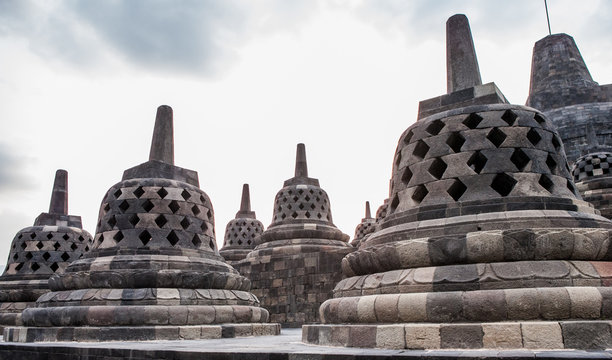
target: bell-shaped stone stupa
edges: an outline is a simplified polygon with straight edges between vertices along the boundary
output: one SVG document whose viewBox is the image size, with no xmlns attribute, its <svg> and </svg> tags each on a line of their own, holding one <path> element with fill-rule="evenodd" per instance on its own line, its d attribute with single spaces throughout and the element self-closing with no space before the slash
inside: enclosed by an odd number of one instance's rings
<svg viewBox="0 0 612 360">
<path fill-rule="evenodd" d="M 92 237 L 87 231 L 83 230 L 80 216 L 68 215 L 68 173 L 64 170 L 56 170 L 50 205 L 48 213 L 42 213 L 35 219 L 34 226 L 25 228 L 18 232 L 12 242 L 6 268 L 0 279 L 0 326 L 22 325 L 21 313 L 25 308 L 34 306 L 38 297 L 50 291 L 48 285 L 48 278 L 55 274 L 61 274 L 71 262 L 80 258 L 84 252 L 89 251 L 92 244 Z"/>
<path fill-rule="evenodd" d="M 376 219 L 372 218 L 371 214 L 370 205 L 369 201 L 366 201 L 365 213 L 365 217 L 361 221 L 356 227 L 354 237 L 350 244 L 357 248 L 358 248 L 361 241 L 375 231 Z"/>
<path fill-rule="evenodd" d="M 172 109 L 168 106 L 159 106 L 157 113 L 149 161 L 126 170 L 121 181 L 110 188 L 102 200 L 93 249 L 81 259 L 70 264 L 63 275 L 54 275 L 49 281 L 51 292 L 40 297 L 35 308 L 26 309 L 23 314 L 24 328 L 5 328 L 4 338 L 10 341 L 93 341 L 215 338 L 270 334 L 279 334 L 279 324 L 267 324 L 269 316 L 267 311 L 259 306 L 257 298 L 249 292 L 250 282 L 224 261 L 216 249 L 213 208 L 210 199 L 199 187 L 197 172 L 174 166 Z"/>
<path fill-rule="evenodd" d="M 590 153 L 577 159 L 573 167 L 572 172 L 576 186 L 585 201 L 590 202 L 594 207 L 600 211 L 602 216 L 612 220 L 612 173 L 610 167 L 612 164 L 612 153 L 608 152 L 597 152 L 595 153 Z"/>
<path fill-rule="evenodd" d="M 284 186 L 276 195 L 272 223 L 264 233 L 256 240 L 257 246 L 245 259 L 236 265 L 241 274 L 251 279 L 254 294 L 260 299 L 263 306 L 270 311 L 272 321 L 281 323 L 285 326 L 293 327 L 318 321 L 318 309 L 320 304 L 330 297 L 335 284 L 343 277 L 340 269 L 341 259 L 355 249 L 348 244 L 349 236 L 343 233 L 333 224 L 329 199 L 327 194 L 319 185 L 319 181 L 308 176 L 305 148 L 303 144 L 298 144 L 294 177 L 285 181 Z"/>
<path fill-rule="evenodd" d="M 450 82 L 449 93 L 437 99 L 426 100 L 420 104 L 421 117 L 401 135 L 394 160 L 390 200 L 386 215 L 378 225 L 379 229 L 362 242 L 359 249 L 343 258 L 343 272 L 347 277 L 334 288 L 334 298 L 325 302 L 320 309 L 322 324 L 304 326 L 302 339 L 311 343 L 366 347 L 405 348 L 607 348 L 611 346 L 612 288 L 608 287 L 612 274 L 612 254 L 609 250 L 611 222 L 597 214 L 590 204 L 579 199 L 569 172 L 561 141 L 552 123 L 541 113 L 531 108 L 507 104 L 494 85 L 479 85 L 476 62 L 467 17 L 456 14 L 447 21 L 447 60 Z"/>
<path fill-rule="evenodd" d="M 249 184 L 243 184 L 242 195 L 240 209 L 236 214 L 235 218 L 229 221 L 226 228 L 223 247 L 219 252 L 229 264 L 233 265 L 237 262 L 244 259 L 255 247 L 255 239 L 263 233 L 264 227 L 262 223 L 256 219 L 255 211 L 251 211 Z"/>
</svg>

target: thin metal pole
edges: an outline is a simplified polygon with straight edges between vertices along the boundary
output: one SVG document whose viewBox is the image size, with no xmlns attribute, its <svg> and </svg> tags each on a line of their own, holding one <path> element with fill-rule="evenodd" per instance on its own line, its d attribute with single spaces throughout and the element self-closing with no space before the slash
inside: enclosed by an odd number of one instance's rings
<svg viewBox="0 0 612 360">
<path fill-rule="evenodd" d="M 548 1 L 544 0 L 546 12 L 547 21 L 548 25 L 549 35 L 553 34 L 551 32 L 551 28 L 550 23 L 548 10 L 547 6 L 547 2 Z"/>
</svg>

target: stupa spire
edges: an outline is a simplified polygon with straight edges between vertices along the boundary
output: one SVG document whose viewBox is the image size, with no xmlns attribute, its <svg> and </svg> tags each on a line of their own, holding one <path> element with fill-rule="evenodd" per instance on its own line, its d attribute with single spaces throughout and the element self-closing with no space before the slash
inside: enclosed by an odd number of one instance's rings
<svg viewBox="0 0 612 360">
<path fill-rule="evenodd" d="M 308 173 L 306 157 L 305 146 L 302 142 L 297 145 L 296 158 L 295 173 L 295 177 L 308 177 Z"/>
<path fill-rule="evenodd" d="M 53 214 L 68 215 L 68 184 L 67 179 L 68 175 L 67 171 L 59 168 L 56 172 L 50 203 L 49 210 L 49 214 Z"/>
<path fill-rule="evenodd" d="M 240 211 L 243 212 L 247 212 L 251 211 L 249 185 L 247 184 L 243 184 L 242 195 L 241 200 Z"/>
<path fill-rule="evenodd" d="M 174 166 L 174 152 L 173 129 L 173 112 L 171 107 L 166 105 L 162 105 L 158 107 L 157 112 L 151 146 L 149 160 L 157 160 Z"/>
<path fill-rule="evenodd" d="M 368 219 L 372 218 L 371 214 L 370 205 L 369 201 L 366 201 L 365 212 L 365 218 Z"/>
<path fill-rule="evenodd" d="M 482 84 L 480 73 L 468 19 L 464 14 L 456 14 L 448 19 L 446 25 L 446 37 L 447 51 L 446 55 L 447 65 L 447 92 L 450 93 Z"/>
</svg>

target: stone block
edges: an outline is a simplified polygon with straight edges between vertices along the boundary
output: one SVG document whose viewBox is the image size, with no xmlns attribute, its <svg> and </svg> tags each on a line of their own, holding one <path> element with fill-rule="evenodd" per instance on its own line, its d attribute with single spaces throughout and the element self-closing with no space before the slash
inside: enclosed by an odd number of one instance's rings
<svg viewBox="0 0 612 360">
<path fill-rule="evenodd" d="M 602 306 L 602 297 L 597 288 L 591 287 L 568 287 L 567 290 L 571 304 L 571 319 L 596 319 L 600 318 Z"/>
<path fill-rule="evenodd" d="M 451 348 L 474 349 L 483 348 L 483 330 L 481 324 L 442 324 L 440 327 L 440 344 L 441 348 Z"/>
<path fill-rule="evenodd" d="M 405 334 L 405 345 L 407 349 L 440 349 L 440 324 L 408 324 L 404 326 Z"/>
<path fill-rule="evenodd" d="M 520 323 L 514 323 L 508 322 L 506 323 L 486 323 L 482 324 L 483 334 L 483 347 L 491 349 L 510 348 L 516 349 L 518 348 L 522 348 L 522 336 Z"/>
<path fill-rule="evenodd" d="M 570 317 L 571 305 L 568 292 L 567 292 L 566 288 L 560 287 L 562 288 L 538 288 L 538 296 L 540 300 L 540 316 L 544 319 L 558 320 L 562 319 L 566 319 Z"/>
<path fill-rule="evenodd" d="M 398 321 L 398 306 L 399 294 L 389 294 L 385 295 L 376 295 L 375 306 L 376 317 L 378 322 L 388 323 L 392 323 Z"/>
<path fill-rule="evenodd" d="M 378 325 L 376 333 L 376 348 L 397 349 L 405 349 L 405 333 L 403 325 Z"/>
<path fill-rule="evenodd" d="M 566 321 L 560 323 L 562 331 L 564 344 L 566 348 L 590 350 L 600 350 L 607 349 L 612 347 L 612 335 L 609 321 L 591 321 L 587 322 L 583 321 Z"/>
<path fill-rule="evenodd" d="M 521 322 L 521 329 L 523 341 L 523 347 L 530 349 L 564 349 L 562 332 L 559 323 L 555 322 Z"/>
<path fill-rule="evenodd" d="M 473 232 L 466 234 L 466 239 L 467 257 L 470 262 L 481 263 L 485 263 L 503 261 L 504 251 L 504 246 L 501 231 L 483 231 L 479 232 Z"/>
<path fill-rule="evenodd" d="M 179 333 L 179 338 L 185 340 L 189 340 L 200 339 L 201 335 L 201 327 L 199 326 L 181 326 L 177 328 Z"/>
<path fill-rule="evenodd" d="M 366 325 L 356 325 L 350 326 L 349 337 L 349 347 L 357 347 L 372 348 L 376 346 L 377 332 L 377 326 L 373 325 L 372 326 Z"/>
<path fill-rule="evenodd" d="M 508 320 L 521 320 L 538 319 L 540 314 L 539 305 L 538 289 L 519 288 L 521 289 L 508 289 L 504 290 L 507 307 L 507 314 Z"/>
<path fill-rule="evenodd" d="M 331 326 L 331 335 L 329 344 L 335 346 L 348 346 L 350 337 L 349 327 L 337 326 Z M 319 344 L 323 345 L 321 337 L 319 338 Z"/>
<path fill-rule="evenodd" d="M 357 315 L 360 323 L 373 323 L 377 322 L 375 311 L 375 306 L 376 296 L 371 295 L 369 296 L 364 296 L 360 297 L 357 306 Z"/>
<path fill-rule="evenodd" d="M 463 300 L 463 313 L 467 321 L 491 321 L 506 320 L 507 316 L 507 307 L 503 290 L 483 290 L 481 291 L 469 291 L 464 293 Z"/>
<path fill-rule="evenodd" d="M 412 294 L 400 294 L 398 301 L 398 307 L 399 321 L 404 322 L 421 322 L 427 320 L 427 293 L 414 293 Z"/>
</svg>

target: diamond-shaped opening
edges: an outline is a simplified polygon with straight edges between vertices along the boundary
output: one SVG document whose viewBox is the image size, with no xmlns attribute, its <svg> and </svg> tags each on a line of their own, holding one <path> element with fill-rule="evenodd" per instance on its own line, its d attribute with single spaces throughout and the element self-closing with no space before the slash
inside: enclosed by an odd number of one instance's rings
<svg viewBox="0 0 612 360">
<path fill-rule="evenodd" d="M 307 210 L 305 214 L 306 218 L 310 218 L 311 216 L 310 212 L 308 211 Z"/>
<path fill-rule="evenodd" d="M 421 203 L 423 199 L 427 196 L 428 192 L 427 188 L 423 185 L 422 184 L 418 186 L 417 186 L 413 192 L 411 198 L 417 203 Z"/>
<path fill-rule="evenodd" d="M 166 238 L 171 245 L 174 246 L 179 242 L 179 238 L 173 229 L 167 236 Z"/>
<path fill-rule="evenodd" d="M 456 153 L 460 152 L 462 147 L 465 142 L 465 138 L 458 132 L 454 132 L 449 135 L 449 136 L 446 142 L 447 145 Z"/>
<path fill-rule="evenodd" d="M 569 180 L 567 180 L 566 186 L 574 195 L 576 194 L 576 190 L 573 183 Z"/>
<path fill-rule="evenodd" d="M 85 248 L 85 252 L 88 252 L 90 250 L 89 246 L 86 246 Z"/>
<path fill-rule="evenodd" d="M 18 271 L 22 269 L 23 267 L 23 263 L 19 263 L 15 268 L 16 271 Z"/>
<path fill-rule="evenodd" d="M 457 178 L 449 188 L 448 187 L 447 193 L 456 201 L 458 201 L 468 188 L 458 179 Z"/>
<path fill-rule="evenodd" d="M 28 246 L 24 243 L 26 242 L 23 243 L 19 246 L 23 249 L 24 249 Z"/>
<path fill-rule="evenodd" d="M 514 178 L 505 173 L 500 173 L 495 176 L 490 186 L 493 189 L 502 196 L 507 196 L 513 189 L 517 182 Z"/>
<path fill-rule="evenodd" d="M 38 249 L 42 249 L 44 245 L 43 244 L 43 243 L 39 241 L 40 242 L 37 242 L 36 246 Z"/>
<path fill-rule="evenodd" d="M 191 240 L 192 244 L 196 247 L 198 247 L 200 246 L 202 242 L 198 235 L 196 233 Z"/>
<path fill-rule="evenodd" d="M 173 214 L 177 212 L 180 208 L 180 206 L 176 200 L 172 200 L 168 206 L 171 211 Z"/>
<path fill-rule="evenodd" d="M 554 173 L 555 169 L 556 169 L 557 163 L 554 159 L 549 153 L 546 160 L 546 163 L 551 173 Z"/>
<path fill-rule="evenodd" d="M 48 233 L 46 236 L 48 240 L 49 238 L 49 240 L 53 238 L 53 234 L 52 233 Z"/>
<path fill-rule="evenodd" d="M 121 231 L 118 231 L 113 237 L 113 238 L 118 244 L 124 237 L 124 236 Z"/>
<path fill-rule="evenodd" d="M 191 222 L 188 219 L 187 217 L 184 217 L 180 223 L 180 225 L 184 228 L 182 229 L 186 229 L 190 226 Z"/>
<path fill-rule="evenodd" d="M 206 232 L 208 229 L 208 224 L 207 226 L 206 222 L 202 222 L 201 226 L 200 227 L 203 232 Z"/>
<path fill-rule="evenodd" d="M 486 136 L 489 141 L 499 148 L 506 138 L 507 137 L 505 133 L 497 128 L 493 128 L 488 134 L 487 136 Z"/>
<path fill-rule="evenodd" d="M 58 243 L 60 242 L 55 242 L 54 246 L 53 246 L 55 250 L 57 250 L 62 246 Z"/>
<path fill-rule="evenodd" d="M 546 190 L 550 193 L 552 193 L 553 188 L 554 184 L 550 177 L 545 174 L 542 174 L 539 179 L 538 183 Z"/>
<path fill-rule="evenodd" d="M 542 139 L 538 132 L 535 128 L 531 128 L 527 134 L 527 138 L 532 144 L 532 145 L 536 146 L 540 141 Z"/>
<path fill-rule="evenodd" d="M 212 212 L 210 211 L 212 210 L 208 210 L 207 213 L 207 218 L 210 220 L 212 220 L 213 216 Z"/>
<path fill-rule="evenodd" d="M 123 212 L 124 212 L 129 208 L 129 204 L 126 200 L 122 200 L 124 201 L 119 205 L 119 209 Z"/>
<path fill-rule="evenodd" d="M 476 129 L 477 127 L 483 119 L 482 117 L 475 113 L 471 113 L 462 123 L 470 129 Z"/>
<path fill-rule="evenodd" d="M 17 260 L 18 259 L 18 255 L 16 252 L 13 257 L 13 260 Z"/>
<path fill-rule="evenodd" d="M 156 223 L 158 227 L 162 228 L 168 221 L 164 215 L 162 214 L 155 219 L 155 223 Z"/>
<path fill-rule="evenodd" d="M 27 260 L 31 260 L 33 256 L 31 253 L 32 252 L 27 252 L 25 256 L 25 257 Z"/>
<path fill-rule="evenodd" d="M 132 226 L 135 226 L 139 223 L 140 219 L 137 214 L 132 214 L 128 219 L 128 220 Z"/>
<path fill-rule="evenodd" d="M 149 212 L 154 208 L 154 204 L 148 199 L 142 204 L 142 208 L 147 212 Z"/>
<path fill-rule="evenodd" d="M 423 159 L 426 155 L 430 148 L 423 140 L 419 140 L 416 145 L 413 151 L 413 154 L 421 159 Z"/>
<path fill-rule="evenodd" d="M 553 136 L 551 141 L 553 145 L 556 150 L 560 150 L 559 149 L 561 145 L 560 142 L 557 137 L 558 136 L 554 135 Z"/>
<path fill-rule="evenodd" d="M 109 202 L 108 204 L 107 202 L 103 208 L 104 211 L 107 212 L 111 209 L 110 208 Z"/>
<path fill-rule="evenodd" d="M 51 268 L 53 272 L 56 272 L 59 268 L 58 264 L 55 261 L 54 263 L 50 265 L 50 269 Z"/>
<path fill-rule="evenodd" d="M 429 124 L 426 128 L 425 130 L 432 135 L 438 135 L 445 125 L 441 120 L 437 119 Z"/>
<path fill-rule="evenodd" d="M 98 242 L 101 243 L 104 241 L 104 236 L 105 235 L 101 234 L 98 239 Z"/>
<path fill-rule="evenodd" d="M 191 209 L 192 213 L 196 216 L 201 212 L 198 206 L 196 205 L 194 205 Z"/>
<path fill-rule="evenodd" d="M 291 217 L 295 219 L 295 218 L 299 217 L 298 216 L 297 212 L 294 211 L 291 215 Z"/>
<path fill-rule="evenodd" d="M 70 238 L 68 234 L 64 234 L 62 237 L 63 239 L 67 241 L 69 238 Z"/>
<path fill-rule="evenodd" d="M 118 198 L 120 195 L 121 197 L 122 191 L 121 189 L 117 189 L 114 193 L 115 194 L 113 194 L 115 198 Z"/>
<path fill-rule="evenodd" d="M 393 213 L 399 204 L 399 198 L 397 194 L 393 197 L 393 198 L 390 204 L 390 211 Z"/>
<path fill-rule="evenodd" d="M 395 164 L 398 168 L 399 166 L 402 158 L 401 151 L 400 149 L 396 154 L 395 159 Z"/>
<path fill-rule="evenodd" d="M 70 247 L 72 249 L 70 250 L 76 251 L 78 247 L 75 243 L 72 243 Z"/>
<path fill-rule="evenodd" d="M 511 110 L 509 109 L 504 112 L 504 114 L 500 117 L 510 126 L 512 126 L 515 122 L 518 116 Z"/>
<path fill-rule="evenodd" d="M 545 119 L 541 115 L 536 113 L 534 116 L 534 120 L 540 124 L 541 124 L 545 123 Z"/>
<path fill-rule="evenodd" d="M 187 201 L 191 196 L 189 192 L 187 190 L 183 190 L 181 194 L 181 195 L 184 199 L 185 200 Z"/>
<path fill-rule="evenodd" d="M 138 198 L 140 198 L 145 192 L 142 187 L 143 186 L 139 186 L 138 188 L 133 191 L 133 194 Z"/>
<path fill-rule="evenodd" d="M 80 235 L 78 238 L 79 241 L 82 242 L 84 241 L 84 237 Z"/>
<path fill-rule="evenodd" d="M 61 256 L 62 260 L 65 262 L 69 260 L 70 259 L 70 255 L 66 252 L 64 252 Z"/>
<path fill-rule="evenodd" d="M 476 151 L 468 160 L 467 164 L 472 170 L 478 174 L 480 174 L 480 173 L 486 164 L 488 159 L 479 151 Z"/>
<path fill-rule="evenodd" d="M 39 269 L 40 269 L 40 265 L 37 263 L 33 263 L 31 266 L 32 271 L 35 272 Z"/>
<path fill-rule="evenodd" d="M 237 243 L 239 244 L 237 245 L 242 245 L 242 243 L 243 243 L 241 239 L 239 239 Z"/>
<path fill-rule="evenodd" d="M 413 174 L 409 168 L 410 167 L 406 167 L 402 175 L 401 180 L 404 184 L 408 184 L 410 181 L 413 175 Z"/>
<path fill-rule="evenodd" d="M 161 197 L 159 198 L 164 199 L 168 194 L 167 190 L 164 187 L 160 188 L 157 192 L 157 194 Z"/>
<path fill-rule="evenodd" d="M 111 216 L 107 222 L 110 227 L 113 228 L 116 224 L 117 222 L 115 216 L 113 216 L 115 215 Z"/>
<path fill-rule="evenodd" d="M 46 261 L 48 261 L 48 259 L 52 256 L 47 252 L 45 252 L 42 257 L 44 257 L 42 258 Z"/>
<path fill-rule="evenodd" d="M 150 233 L 146 230 L 142 231 L 138 236 L 140 240 L 145 246 L 151 241 L 152 237 Z"/>
<path fill-rule="evenodd" d="M 211 250 L 215 250 L 216 246 L 215 247 L 215 242 L 211 239 L 209 242 L 209 246 Z"/>
<path fill-rule="evenodd" d="M 428 169 L 428 172 L 437 179 L 441 179 L 444 173 L 448 166 L 447 165 L 444 161 L 439 158 L 436 158 L 431 164 Z"/>
<path fill-rule="evenodd" d="M 206 198 L 202 195 L 200 195 L 200 200 L 202 204 L 205 204 L 206 202 Z"/>
<path fill-rule="evenodd" d="M 526 166 L 530 161 L 531 160 L 527 154 L 519 148 L 516 148 L 513 153 L 510 159 L 515 166 L 516 166 L 519 171 L 523 171 Z"/>
<path fill-rule="evenodd" d="M 414 134 L 413 133 L 411 129 L 406 135 L 404 139 L 404 143 L 407 144 L 409 144 Z"/>
</svg>

